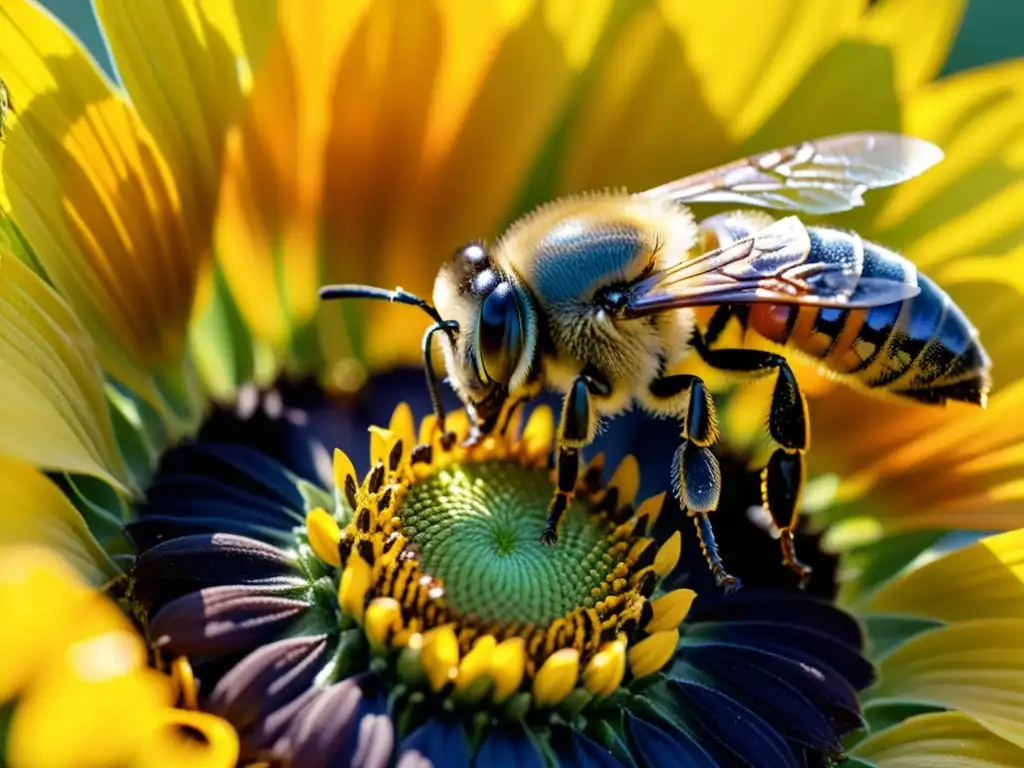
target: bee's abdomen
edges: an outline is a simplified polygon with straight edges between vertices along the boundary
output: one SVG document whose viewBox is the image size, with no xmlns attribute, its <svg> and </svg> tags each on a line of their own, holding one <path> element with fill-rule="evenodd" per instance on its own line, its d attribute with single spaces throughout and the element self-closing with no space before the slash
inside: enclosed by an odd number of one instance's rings
<svg viewBox="0 0 1024 768">
<path fill-rule="evenodd" d="M 863 254 L 861 277 L 883 276 L 916 283 L 921 291 L 913 298 L 868 309 L 850 309 L 760 305 L 752 308 L 750 321 L 752 329 L 774 341 L 800 350 L 837 374 L 872 389 L 882 389 L 923 402 L 940 403 L 953 399 L 982 404 L 989 387 L 988 359 L 969 320 L 944 291 L 927 278 L 918 274 L 912 265 L 896 253 L 865 241 L 856 234 L 822 227 L 810 227 L 812 250 L 809 261 L 835 259 L 843 249 Z"/>
</svg>

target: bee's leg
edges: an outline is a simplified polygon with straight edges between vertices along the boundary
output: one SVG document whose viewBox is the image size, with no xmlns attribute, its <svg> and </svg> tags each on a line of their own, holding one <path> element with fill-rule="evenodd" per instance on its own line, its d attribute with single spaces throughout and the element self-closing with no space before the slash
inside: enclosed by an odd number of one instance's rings
<svg viewBox="0 0 1024 768">
<path fill-rule="evenodd" d="M 611 388 L 600 377 L 586 370 L 573 380 L 564 399 L 557 438 L 556 461 L 556 491 L 550 503 L 545 527 L 540 540 L 549 546 L 557 543 L 557 531 L 560 520 L 571 504 L 574 494 L 579 471 L 579 450 L 591 442 L 597 428 L 597 420 L 592 395 L 607 395 Z"/>
<path fill-rule="evenodd" d="M 793 536 L 798 520 L 798 506 L 804 480 L 804 453 L 809 447 L 810 438 L 806 403 L 799 389 L 796 378 L 785 358 L 780 355 L 760 350 L 737 349 L 709 350 L 700 336 L 695 336 L 694 347 L 708 365 L 721 370 L 751 374 L 778 372 L 772 396 L 768 424 L 770 436 L 779 446 L 762 472 L 762 502 L 781 534 L 780 542 L 784 564 L 799 575 L 804 582 L 812 570 L 797 559 L 793 545 Z"/>
<path fill-rule="evenodd" d="M 682 436 L 684 441 L 676 452 L 672 473 L 674 488 L 679 503 L 693 519 L 703 553 L 718 586 L 730 591 L 740 587 L 740 582 L 726 570 L 719 554 L 709 516 L 718 506 L 721 487 L 719 462 L 710 448 L 718 439 L 717 417 L 713 398 L 700 378 L 688 373 L 657 378 L 650 386 L 646 406 L 652 411 L 683 418 Z"/>
<path fill-rule="evenodd" d="M 467 411 L 471 422 L 469 431 L 466 439 L 462 442 L 462 446 L 468 448 L 476 446 L 486 437 L 493 432 L 500 416 L 500 412 L 491 415 L 485 419 L 481 419 L 472 406 L 467 406 Z"/>
</svg>

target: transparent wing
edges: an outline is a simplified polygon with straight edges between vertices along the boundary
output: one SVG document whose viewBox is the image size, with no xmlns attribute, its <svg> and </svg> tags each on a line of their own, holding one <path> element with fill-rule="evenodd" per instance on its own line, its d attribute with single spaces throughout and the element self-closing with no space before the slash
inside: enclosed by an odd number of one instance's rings
<svg viewBox="0 0 1024 768">
<path fill-rule="evenodd" d="M 824 307 L 863 308 L 892 303 L 918 295 L 919 287 L 903 280 L 862 276 L 863 254 L 855 249 L 812 249 L 810 234 L 797 217 L 791 216 L 777 221 L 751 236 L 714 251 L 654 273 L 632 287 L 625 312 L 625 317 L 637 317 L 681 307 L 735 303 L 762 303 L 795 304 Z"/>
<path fill-rule="evenodd" d="M 860 132 L 814 140 L 753 156 L 638 193 L 642 197 L 651 197 L 687 203 L 733 203 L 816 214 L 836 213 L 863 205 L 863 193 L 867 190 L 895 185 L 920 174 L 941 160 L 944 154 L 938 147 L 924 140 L 892 133 Z"/>
</svg>

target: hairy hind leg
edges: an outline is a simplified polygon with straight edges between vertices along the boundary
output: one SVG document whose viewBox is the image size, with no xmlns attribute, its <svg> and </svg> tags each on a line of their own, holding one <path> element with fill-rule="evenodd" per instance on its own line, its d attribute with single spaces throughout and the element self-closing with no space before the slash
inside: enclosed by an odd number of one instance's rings
<svg viewBox="0 0 1024 768">
<path fill-rule="evenodd" d="M 648 404 L 654 411 L 682 414 L 682 444 L 676 451 L 673 466 L 673 479 L 674 491 L 681 506 L 693 520 L 704 556 L 718 586 L 731 591 L 741 586 L 739 580 L 727 571 L 719 555 L 709 516 L 718 506 L 721 487 L 721 477 L 718 461 L 711 449 L 718 436 L 717 417 L 713 400 L 703 381 L 699 377 L 687 374 L 658 378 L 649 387 Z"/>
<path fill-rule="evenodd" d="M 806 404 L 795 377 L 785 358 L 780 355 L 760 350 L 744 349 L 710 350 L 699 336 L 695 336 L 694 347 L 703 360 L 713 367 L 721 370 L 752 374 L 778 372 L 772 396 L 768 423 L 770 435 L 778 446 L 761 474 L 762 503 L 780 533 L 780 544 L 783 563 L 800 576 L 802 584 L 811 575 L 811 569 L 797 559 L 792 538 L 798 522 L 798 508 L 805 477 L 804 456 L 810 441 Z"/>
</svg>

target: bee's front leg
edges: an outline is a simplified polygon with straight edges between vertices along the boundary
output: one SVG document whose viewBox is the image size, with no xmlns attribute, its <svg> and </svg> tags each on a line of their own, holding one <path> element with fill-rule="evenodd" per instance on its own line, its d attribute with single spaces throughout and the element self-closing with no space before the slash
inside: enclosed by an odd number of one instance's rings
<svg viewBox="0 0 1024 768">
<path fill-rule="evenodd" d="M 557 531 L 560 520 L 569 507 L 574 496 L 579 470 L 579 450 L 591 442 L 597 430 L 598 420 L 592 396 L 606 396 L 610 391 L 610 386 L 603 377 L 587 368 L 573 380 L 564 398 L 557 439 L 556 458 L 556 491 L 550 503 L 545 527 L 540 540 L 546 545 L 554 545 L 558 541 Z"/>
<path fill-rule="evenodd" d="M 770 435 L 779 447 L 772 455 L 761 476 L 762 502 L 780 533 L 780 544 L 784 564 L 799 575 L 803 584 L 810 575 L 812 570 L 797 558 L 792 539 L 798 522 L 798 507 L 805 476 L 804 455 L 809 446 L 810 438 L 806 403 L 799 389 L 796 378 L 785 358 L 775 353 L 750 349 L 709 350 L 698 335 L 695 339 L 694 347 L 705 362 L 720 370 L 751 374 L 768 374 L 777 370 L 777 378 L 771 401 L 768 424 Z"/>
<path fill-rule="evenodd" d="M 659 378 L 651 383 L 646 404 L 652 411 L 682 417 L 683 423 L 682 435 L 684 442 L 676 451 L 672 471 L 674 490 L 681 506 L 694 521 L 702 551 L 718 586 L 729 591 L 737 589 L 740 585 L 739 580 L 727 571 L 719 554 L 709 516 L 718 507 L 721 488 L 721 475 L 718 461 L 711 448 L 718 438 L 717 414 L 712 396 L 704 383 L 699 377 L 687 373 Z"/>
<path fill-rule="evenodd" d="M 485 418 L 481 418 L 476 411 L 471 405 L 467 405 L 467 413 L 470 419 L 470 428 L 466 439 L 463 441 L 462 446 L 467 448 L 476 446 L 493 431 L 499 419 L 500 411 L 492 414 Z"/>
</svg>

